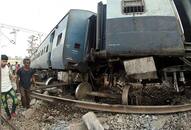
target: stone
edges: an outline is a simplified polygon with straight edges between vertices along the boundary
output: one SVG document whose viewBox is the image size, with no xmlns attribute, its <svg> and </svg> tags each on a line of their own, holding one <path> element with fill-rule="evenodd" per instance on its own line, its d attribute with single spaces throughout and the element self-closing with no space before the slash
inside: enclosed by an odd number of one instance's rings
<svg viewBox="0 0 191 130">
<path fill-rule="evenodd" d="M 47 118 L 47 114 L 44 114 L 42 117 L 42 119 L 46 119 Z"/>
<path fill-rule="evenodd" d="M 39 105 L 43 104 L 43 101 L 42 100 L 38 100 L 37 99 L 36 104 L 41 104 Z"/>
<path fill-rule="evenodd" d="M 122 117 L 118 117 L 117 121 L 118 123 L 122 123 L 123 121 Z"/>
<path fill-rule="evenodd" d="M 58 115 L 60 112 L 61 111 L 57 111 L 56 114 Z"/>
<path fill-rule="evenodd" d="M 153 120 L 157 120 L 158 119 L 157 116 L 153 116 Z"/>
<path fill-rule="evenodd" d="M 88 130 L 88 129 L 84 123 L 83 122 L 81 123 L 74 123 L 69 125 L 69 130 Z"/>
<path fill-rule="evenodd" d="M 35 110 L 30 108 L 26 110 L 27 111 L 22 112 L 22 115 L 27 119 L 32 118 L 30 117 L 34 114 Z"/>
<path fill-rule="evenodd" d="M 110 126 L 109 128 L 109 124 L 108 126 L 106 123 L 103 124 L 104 130 L 109 130 Z"/>
<path fill-rule="evenodd" d="M 42 94 L 46 95 L 49 95 L 48 91 L 46 91 Z"/>
<path fill-rule="evenodd" d="M 161 118 L 152 122 L 152 127 L 155 129 L 162 129 L 168 119 L 169 118 L 164 118 L 166 117 L 162 118 Z"/>
<path fill-rule="evenodd" d="M 36 103 L 36 99 L 32 99 L 30 103 L 30 105 L 34 105 Z"/>
<path fill-rule="evenodd" d="M 73 117 L 76 117 L 74 118 L 78 117 L 78 114 L 77 113 L 74 113 Z"/>
<path fill-rule="evenodd" d="M 50 116 L 46 119 L 49 120 L 53 120 L 55 118 L 52 116 Z"/>
<path fill-rule="evenodd" d="M 97 118 L 95 114 L 92 112 L 88 112 L 87 114 L 83 115 L 82 119 L 86 125 L 88 129 L 89 130 L 104 130 L 104 129 L 100 122 Z"/>
</svg>

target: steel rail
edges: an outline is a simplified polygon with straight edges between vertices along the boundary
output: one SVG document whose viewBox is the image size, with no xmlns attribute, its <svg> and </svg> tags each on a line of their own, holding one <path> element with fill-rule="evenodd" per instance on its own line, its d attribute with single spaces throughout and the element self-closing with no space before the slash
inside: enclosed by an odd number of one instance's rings
<svg viewBox="0 0 191 130">
<path fill-rule="evenodd" d="M 8 124 L 11 129 L 14 130 L 19 130 L 19 129 L 8 121 L 1 115 L 0 116 L 1 121 L 3 121 L 7 124 Z"/>
<path fill-rule="evenodd" d="M 32 97 L 48 101 L 53 102 L 61 101 L 66 102 L 68 102 L 74 104 L 74 106 L 81 108 L 92 110 L 102 111 L 119 113 L 123 113 L 144 114 L 159 114 L 176 113 L 190 111 L 191 109 L 191 104 L 179 105 L 172 105 L 154 106 L 147 106 L 129 105 L 112 104 L 98 103 L 90 102 L 86 101 L 82 101 L 65 98 L 58 97 L 54 96 L 52 96 L 41 94 L 34 92 L 32 92 L 31 94 L 31 98 Z"/>
<path fill-rule="evenodd" d="M 68 85 L 65 83 L 61 83 L 57 84 L 49 85 L 37 86 L 37 88 L 32 88 L 31 91 L 43 89 L 51 88 L 56 87 L 60 87 Z"/>
<path fill-rule="evenodd" d="M 35 84 L 38 85 L 43 86 L 41 85 L 45 86 L 47 84 L 44 82 L 37 82 L 36 80 Z"/>
</svg>

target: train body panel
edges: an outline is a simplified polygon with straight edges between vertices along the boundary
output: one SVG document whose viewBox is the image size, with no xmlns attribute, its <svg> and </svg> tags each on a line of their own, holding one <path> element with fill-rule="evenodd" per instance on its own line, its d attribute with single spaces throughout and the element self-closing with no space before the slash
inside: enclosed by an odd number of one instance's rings
<svg viewBox="0 0 191 130">
<path fill-rule="evenodd" d="M 93 15 L 94 13 L 89 11 L 73 9 L 68 12 L 64 17 L 53 29 L 48 35 L 38 48 L 34 55 L 31 58 L 31 66 L 32 68 L 43 69 L 50 69 L 48 68 L 57 69 L 65 69 L 67 63 L 70 62 L 74 62 L 76 63 L 82 61 L 85 52 L 84 51 L 85 42 L 86 38 L 86 33 L 88 26 L 88 21 L 89 17 Z"/>
<path fill-rule="evenodd" d="M 33 55 L 30 57 L 31 61 L 31 65 L 30 63 L 31 68 L 34 68 L 36 63 L 34 62 L 36 62 L 35 59 L 35 55 Z"/>
<path fill-rule="evenodd" d="M 122 1 L 114 0 L 109 0 L 107 4 L 107 10 L 106 33 L 106 51 L 112 54 L 123 54 L 129 56 L 141 56 L 148 55 L 177 56 L 184 55 L 184 38 L 182 25 L 179 18 L 177 11 L 172 0 L 146 0 L 130 1 L 126 0 Z"/>
<path fill-rule="evenodd" d="M 49 35 L 42 43 L 38 48 L 36 52 L 35 53 L 33 58 L 30 59 L 32 60 L 31 67 L 33 68 L 48 69 L 50 66 L 50 61 L 49 57 L 51 53 L 51 46 L 49 40 L 48 42 L 49 37 Z"/>
<path fill-rule="evenodd" d="M 63 68 L 64 64 L 63 66 L 63 56 L 64 58 L 63 53 L 64 49 L 62 48 L 64 48 L 64 44 L 66 36 L 67 25 L 68 21 L 68 18 L 69 12 L 61 21 L 57 26 L 55 29 L 54 33 L 53 31 L 54 35 L 53 45 L 52 47 L 50 61 L 51 59 L 51 67 L 54 69 L 59 68 Z"/>
<path fill-rule="evenodd" d="M 95 14 L 89 11 L 79 10 L 71 10 L 63 20 L 57 25 L 58 27 L 55 34 L 55 39 L 53 43 L 51 58 L 51 64 L 53 69 L 65 69 L 67 66 L 68 62 L 77 63 L 83 60 L 84 47 L 85 43 L 85 38 L 87 27 L 88 18 L 92 15 Z M 60 43 L 58 43 L 59 34 L 61 37 Z"/>
<path fill-rule="evenodd" d="M 108 0 L 107 3 L 107 19 L 118 18 L 136 17 L 153 16 L 174 16 L 174 15 L 176 8 L 172 6 L 174 5 L 173 0 Z M 127 7 L 129 6 L 133 7 L 138 6 L 143 6 L 144 9 L 141 11 L 139 11 L 139 10 L 135 12 L 134 10 L 127 11 L 126 13 L 124 12 L 123 7 Z M 126 3 L 123 3 L 124 2 Z"/>
</svg>

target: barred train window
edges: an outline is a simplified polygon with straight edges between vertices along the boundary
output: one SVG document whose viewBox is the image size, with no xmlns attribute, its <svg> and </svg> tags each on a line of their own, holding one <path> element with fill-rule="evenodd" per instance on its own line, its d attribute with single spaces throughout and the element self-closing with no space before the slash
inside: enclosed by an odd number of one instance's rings
<svg viewBox="0 0 191 130">
<path fill-rule="evenodd" d="M 58 46 L 60 44 L 62 36 L 62 33 L 60 33 L 57 38 L 57 42 L 56 46 Z"/>
<path fill-rule="evenodd" d="M 135 13 L 143 13 L 145 9 L 144 0 L 122 0 L 122 11 L 124 14 Z"/>
<path fill-rule="evenodd" d="M 49 45 L 47 45 L 46 50 L 47 53 L 48 51 L 48 49 Z"/>
<path fill-rule="evenodd" d="M 53 31 L 50 36 L 50 43 L 53 43 L 54 38 L 55 34 L 55 31 Z"/>
</svg>

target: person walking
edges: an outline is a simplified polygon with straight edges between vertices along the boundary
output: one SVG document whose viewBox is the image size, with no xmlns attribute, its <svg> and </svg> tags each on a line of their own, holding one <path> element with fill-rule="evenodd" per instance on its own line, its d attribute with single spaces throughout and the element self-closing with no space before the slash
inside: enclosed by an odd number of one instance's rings
<svg viewBox="0 0 191 130">
<path fill-rule="evenodd" d="M 22 105 L 23 107 L 28 109 L 30 106 L 30 90 L 32 82 L 34 84 L 35 84 L 35 80 L 34 76 L 35 70 L 31 68 L 30 67 L 30 60 L 29 58 L 25 58 L 23 61 L 24 66 L 20 68 L 17 72 L 17 77 L 16 81 L 17 85 L 17 89 L 19 90 L 21 95 L 21 99 Z"/>
<path fill-rule="evenodd" d="M 8 57 L 5 55 L 1 55 L 1 83 L 2 81 L 1 88 L 1 100 L 4 107 L 5 111 L 7 115 L 7 120 L 10 120 L 12 116 L 15 117 L 16 115 L 15 110 L 16 112 L 16 107 L 18 103 L 15 91 L 14 90 L 11 83 L 12 74 L 8 66 L 7 65 Z M 10 113 L 7 100 L 8 100 L 8 96 L 10 96 L 13 102 L 12 103 L 12 108 L 11 113 Z"/>
</svg>

